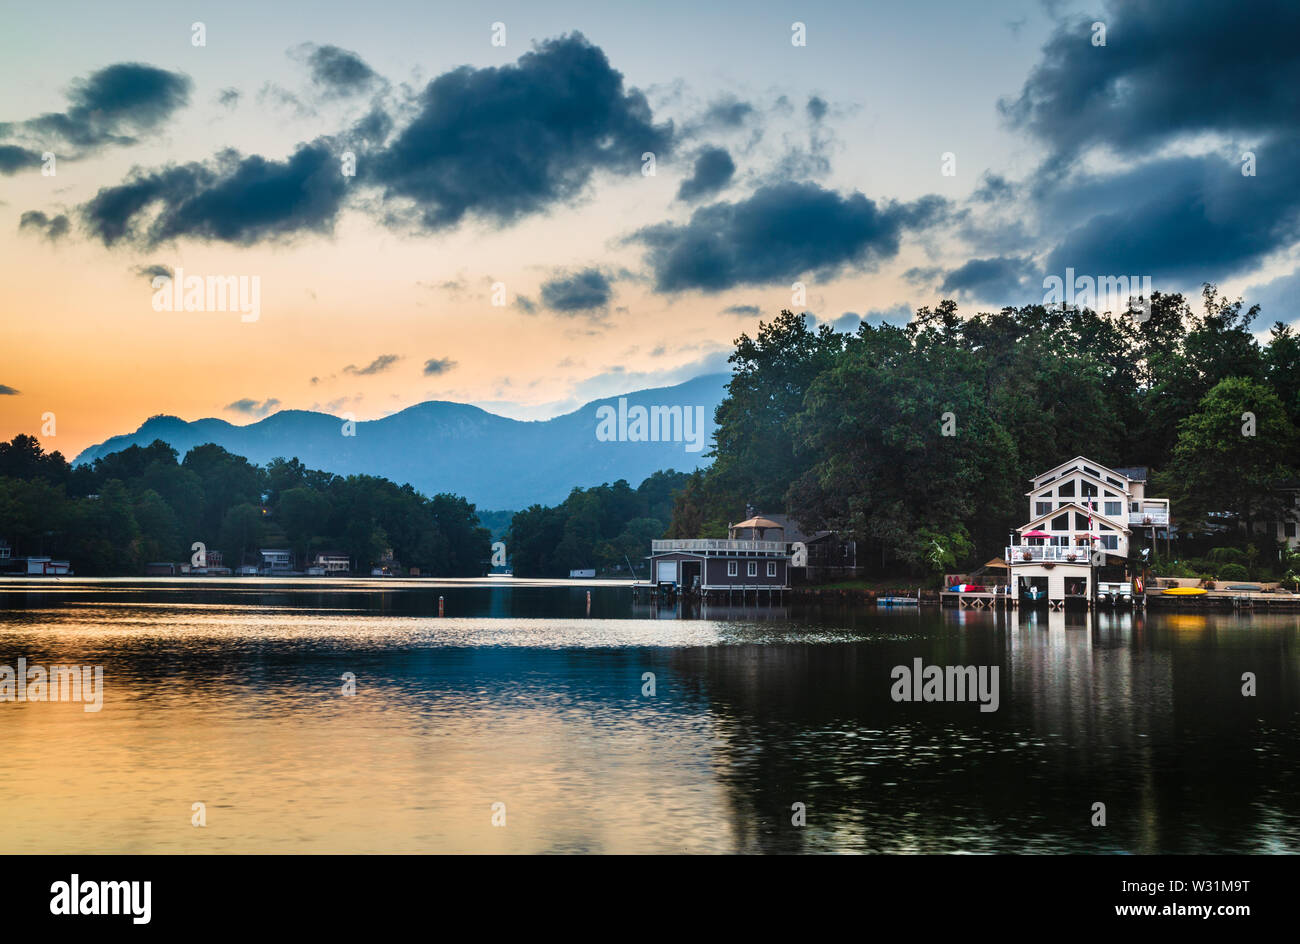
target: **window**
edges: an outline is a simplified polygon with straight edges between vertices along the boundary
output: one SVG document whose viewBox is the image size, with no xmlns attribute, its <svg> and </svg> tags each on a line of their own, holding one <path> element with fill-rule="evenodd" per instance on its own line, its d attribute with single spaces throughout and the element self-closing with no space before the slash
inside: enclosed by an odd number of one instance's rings
<svg viewBox="0 0 1300 944">
<path fill-rule="evenodd" d="M 1035 504 L 1035 511 L 1034 513 L 1036 517 L 1049 513 L 1052 509 L 1052 502 L 1048 501 L 1037 501 Z"/>
<path fill-rule="evenodd" d="M 735 561 L 729 561 L 727 564 L 727 575 L 730 577 L 734 577 L 738 575 L 738 563 Z"/>
<path fill-rule="evenodd" d="M 1082 490 L 1081 494 L 1085 497 L 1096 497 L 1098 493 L 1095 485 L 1086 482 L 1082 484 Z"/>
<path fill-rule="evenodd" d="M 747 576 L 753 577 L 757 576 L 757 562 L 749 561 L 747 567 Z"/>
<path fill-rule="evenodd" d="M 1052 519 L 1050 529 L 1054 531 L 1069 531 L 1069 518 L 1068 514 L 1059 515 Z"/>
<path fill-rule="evenodd" d="M 776 577 L 777 573 L 776 566 L 776 562 L 768 562 L 767 567 L 767 577 Z"/>
<path fill-rule="evenodd" d="M 1100 539 L 1101 546 L 1109 550 L 1118 550 L 1118 535 L 1102 535 Z"/>
<path fill-rule="evenodd" d="M 1101 476 L 1098 470 L 1091 468 L 1087 466 L 1083 466 L 1083 471 L 1088 474 L 1096 478 L 1100 478 Z"/>
<path fill-rule="evenodd" d="M 1138 502 L 1135 501 L 1130 503 L 1130 512 L 1138 512 L 1140 509 Z"/>
<path fill-rule="evenodd" d="M 1075 494 L 1075 484 L 1073 481 L 1069 481 L 1060 485 L 1057 492 L 1058 496 L 1063 497 L 1073 497 Z"/>
<path fill-rule="evenodd" d="M 1107 477 L 1106 482 L 1118 488 L 1123 489 L 1124 487 L 1122 483 L 1117 480 L 1113 478 Z"/>
<path fill-rule="evenodd" d="M 1074 525 L 1076 530 L 1087 532 L 1088 528 L 1088 521 L 1087 516 L 1075 511 L 1074 516 Z"/>
<path fill-rule="evenodd" d="M 1109 517 L 1117 517 L 1121 515 L 1122 511 L 1122 502 L 1116 501 L 1106 501 L 1104 504 L 1104 514 Z"/>
<path fill-rule="evenodd" d="M 1285 522 L 1285 536 L 1289 538 L 1293 538 L 1297 536 L 1297 526 L 1295 522 Z"/>
</svg>

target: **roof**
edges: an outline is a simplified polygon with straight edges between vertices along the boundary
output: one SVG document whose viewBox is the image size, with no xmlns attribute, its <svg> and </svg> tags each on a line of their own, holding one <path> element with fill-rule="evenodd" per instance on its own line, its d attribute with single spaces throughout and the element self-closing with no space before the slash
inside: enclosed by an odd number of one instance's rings
<svg viewBox="0 0 1300 944">
<path fill-rule="evenodd" d="M 784 529 L 784 525 L 766 517 L 756 516 L 741 522 L 728 526 L 731 528 L 757 528 L 762 529 L 775 528 Z"/>
<path fill-rule="evenodd" d="M 1030 530 L 1040 523 L 1048 519 L 1053 518 L 1069 511 L 1073 511 L 1088 515 L 1090 512 L 1093 518 L 1115 526 L 1115 530 L 1131 534 L 1130 528 L 1123 522 L 1087 508 L 1075 502 L 1070 502 L 1063 506 L 1038 516 L 1016 529 L 1019 533 Z"/>
<path fill-rule="evenodd" d="M 1054 467 L 1041 473 L 1036 474 L 1030 477 L 1030 482 L 1035 482 L 1047 476 L 1057 472 L 1066 466 L 1076 462 L 1086 463 L 1090 466 L 1100 470 L 1123 473 L 1119 470 L 1113 469 L 1102 464 L 1085 456 L 1079 455 L 1071 459 L 1061 463 Z"/>
<path fill-rule="evenodd" d="M 1148 467 L 1125 467 L 1111 470 L 1133 481 L 1147 481 L 1149 471 Z"/>
</svg>

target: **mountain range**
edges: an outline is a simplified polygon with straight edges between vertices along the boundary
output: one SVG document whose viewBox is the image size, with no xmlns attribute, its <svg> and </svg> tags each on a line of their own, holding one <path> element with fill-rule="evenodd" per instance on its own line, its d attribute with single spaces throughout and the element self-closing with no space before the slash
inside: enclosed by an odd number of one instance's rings
<svg viewBox="0 0 1300 944">
<path fill-rule="evenodd" d="M 189 422 L 167 414 L 151 417 L 133 433 L 116 436 L 82 451 L 74 461 L 81 464 L 126 448 L 163 439 L 182 455 L 195 446 L 211 442 L 262 466 L 275 457 L 296 458 L 309 467 L 340 474 L 370 474 L 409 484 L 425 494 L 448 492 L 464 496 L 483 510 L 519 510 L 535 503 L 554 504 L 563 500 L 574 486 L 588 487 L 625 478 L 634 487 L 658 469 L 690 471 L 708 464 L 714 430 L 713 413 L 724 395 L 729 374 L 708 374 L 674 386 L 641 390 L 590 402 L 575 411 L 543 421 L 522 421 L 503 417 L 471 405 L 447 401 L 427 401 L 377 420 L 355 422 L 355 435 L 344 435 L 344 421 L 337 417 L 313 411 L 284 410 L 242 427 L 214 417 Z M 702 450 L 682 441 L 628 441 L 626 416 L 637 408 L 681 406 L 694 417 L 702 407 L 704 422 Z"/>
</svg>

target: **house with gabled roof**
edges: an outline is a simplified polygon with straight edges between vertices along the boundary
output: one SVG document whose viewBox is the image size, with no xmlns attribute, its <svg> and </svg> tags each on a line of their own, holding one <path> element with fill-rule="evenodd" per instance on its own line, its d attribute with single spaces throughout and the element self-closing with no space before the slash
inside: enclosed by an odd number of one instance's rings
<svg viewBox="0 0 1300 944">
<path fill-rule="evenodd" d="M 1078 456 L 1032 478 L 1027 493 L 1029 520 L 1015 531 L 1015 542 L 1006 548 L 1006 559 L 1010 569 L 1011 590 L 1014 596 L 1047 601 L 1052 607 L 1062 607 L 1068 598 L 1088 602 L 1095 598 L 1097 580 L 1103 568 L 1123 568 L 1130 556 L 1130 543 L 1136 529 L 1170 528 L 1169 501 L 1146 496 L 1147 470 L 1134 468 L 1112 469 L 1084 456 Z"/>
</svg>

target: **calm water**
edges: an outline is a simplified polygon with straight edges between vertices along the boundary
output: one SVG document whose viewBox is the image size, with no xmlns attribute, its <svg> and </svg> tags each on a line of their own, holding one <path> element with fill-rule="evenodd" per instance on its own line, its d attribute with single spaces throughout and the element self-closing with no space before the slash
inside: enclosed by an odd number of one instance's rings
<svg viewBox="0 0 1300 944">
<path fill-rule="evenodd" d="M 0 703 L 0 852 L 67 852 L 1298 852 L 1300 842 L 1300 616 L 1015 614 L 755 608 L 677 614 L 634 605 L 627 587 L 597 588 L 588 616 L 585 588 L 406 581 L 85 581 L 0 583 L 0 663 L 103 665 L 105 705 L 97 714 L 70 703 Z M 890 699 L 891 668 L 919 657 L 928 665 L 997 665 L 1001 676 L 999 711 L 982 714 L 974 703 L 896 703 Z M 1108 826 L 1089 825 L 1094 802 L 1106 803 Z M 1241 696 L 1241 675 L 1258 677 L 1258 697 Z M 807 826 L 791 826 L 793 803 L 806 804 Z M 195 802 L 206 804 L 207 827 L 191 826 Z M 344 673 L 356 674 L 356 695 L 341 695 Z M 506 826 L 492 826 L 495 803 L 505 803 Z M 655 696 L 641 694 L 645 672 L 655 674 Z"/>
</svg>

